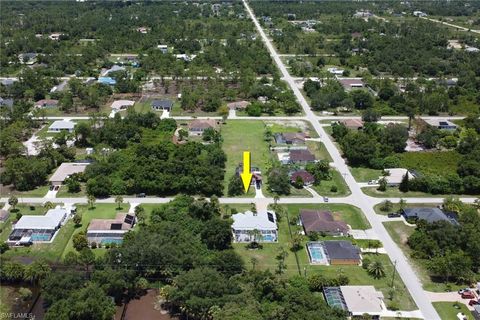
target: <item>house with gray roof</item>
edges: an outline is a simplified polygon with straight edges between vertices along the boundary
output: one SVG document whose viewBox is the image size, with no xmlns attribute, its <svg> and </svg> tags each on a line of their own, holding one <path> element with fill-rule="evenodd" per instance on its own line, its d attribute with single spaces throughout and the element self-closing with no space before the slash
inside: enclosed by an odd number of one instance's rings
<svg viewBox="0 0 480 320">
<path fill-rule="evenodd" d="M 361 250 L 350 242 L 343 240 L 330 240 L 328 241 L 323 241 L 322 245 L 330 265 L 359 265 L 361 262 Z"/>
<path fill-rule="evenodd" d="M 435 207 L 416 207 L 414 208 L 407 208 L 403 209 L 401 213 L 406 219 L 417 220 L 424 220 L 428 223 L 432 223 L 440 221 L 445 221 L 458 226 L 457 218 L 457 214 L 449 212 L 447 213 L 439 208 Z"/>
<path fill-rule="evenodd" d="M 173 106 L 173 102 L 170 100 L 153 100 L 151 104 L 152 109 L 155 111 L 159 111 L 164 110 L 171 111 Z"/>
</svg>

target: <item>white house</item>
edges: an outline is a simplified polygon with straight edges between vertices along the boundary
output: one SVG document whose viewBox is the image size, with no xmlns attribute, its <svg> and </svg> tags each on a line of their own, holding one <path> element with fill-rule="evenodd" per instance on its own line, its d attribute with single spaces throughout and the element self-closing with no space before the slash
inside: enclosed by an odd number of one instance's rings
<svg viewBox="0 0 480 320">
<path fill-rule="evenodd" d="M 56 233 L 66 221 L 68 216 L 75 212 L 76 208 L 72 207 L 68 208 L 58 206 L 54 209 L 49 209 L 45 215 L 23 215 L 12 227 L 12 231 L 8 239 L 9 243 L 17 245 L 26 245 L 37 242 L 51 242 L 53 239 Z"/>
<path fill-rule="evenodd" d="M 255 213 L 251 211 L 245 211 L 247 212 L 231 215 L 234 221 L 232 225 L 232 230 L 235 242 L 249 242 L 255 240 L 259 242 L 274 242 L 278 241 L 278 228 L 276 222 L 275 212 L 271 211 L 267 211 Z M 261 235 L 254 239 L 252 232 L 257 229 Z"/>
<path fill-rule="evenodd" d="M 133 106 L 135 103 L 135 101 L 127 100 L 116 100 L 118 101 L 114 101 L 111 105 L 111 109 L 114 110 L 119 110 L 126 109 L 129 107 Z"/>
<path fill-rule="evenodd" d="M 344 70 L 342 69 L 340 69 L 336 67 L 331 67 L 326 70 L 332 74 L 337 75 L 343 75 Z"/>
<path fill-rule="evenodd" d="M 48 132 L 59 132 L 64 131 L 73 132 L 74 128 L 76 124 L 75 122 L 62 120 L 56 120 L 58 121 L 54 121 L 50 126 L 49 125 Z"/>
<path fill-rule="evenodd" d="M 65 180 L 70 176 L 76 173 L 83 173 L 89 163 L 87 162 L 83 162 L 85 163 L 62 163 L 53 174 L 49 179 L 49 183 L 50 182 L 52 186 L 58 186 L 62 185 Z"/>
</svg>

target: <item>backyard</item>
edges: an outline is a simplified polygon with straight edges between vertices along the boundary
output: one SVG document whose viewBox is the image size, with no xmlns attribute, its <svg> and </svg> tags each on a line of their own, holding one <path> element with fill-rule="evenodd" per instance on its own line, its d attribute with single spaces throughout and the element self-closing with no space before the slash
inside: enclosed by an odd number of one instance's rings
<svg viewBox="0 0 480 320">
<path fill-rule="evenodd" d="M 462 303 L 455 304 L 452 302 L 433 302 L 433 305 L 436 310 L 441 318 L 443 320 L 458 319 L 457 316 L 458 313 L 461 312 L 467 316 L 467 320 L 474 320 L 472 314 L 465 305 L 461 304 Z"/>
</svg>

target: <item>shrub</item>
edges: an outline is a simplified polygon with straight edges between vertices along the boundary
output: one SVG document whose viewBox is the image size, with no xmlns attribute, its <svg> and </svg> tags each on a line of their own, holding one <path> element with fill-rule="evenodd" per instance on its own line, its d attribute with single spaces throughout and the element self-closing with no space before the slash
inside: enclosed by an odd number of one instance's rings
<svg viewBox="0 0 480 320">
<path fill-rule="evenodd" d="M 339 190 L 338 189 L 336 185 L 332 185 L 330 191 L 334 193 L 335 193 Z"/>
<path fill-rule="evenodd" d="M 94 249 L 98 248 L 97 247 L 97 243 L 96 242 L 92 242 L 91 244 L 91 248 Z"/>
</svg>

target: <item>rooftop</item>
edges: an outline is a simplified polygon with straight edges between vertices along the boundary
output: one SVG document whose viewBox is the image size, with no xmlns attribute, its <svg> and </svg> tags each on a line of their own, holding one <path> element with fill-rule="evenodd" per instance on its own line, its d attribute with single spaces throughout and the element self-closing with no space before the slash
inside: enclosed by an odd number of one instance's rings
<svg viewBox="0 0 480 320">
<path fill-rule="evenodd" d="M 457 224 L 456 215 L 452 213 L 447 214 L 442 210 L 436 207 L 417 207 L 413 208 L 404 208 L 403 212 L 406 218 L 411 218 L 424 220 L 430 223 L 441 221 L 446 221 L 452 223 Z"/>
<path fill-rule="evenodd" d="M 50 177 L 49 181 L 54 182 L 62 182 L 69 176 L 75 173 L 80 173 L 84 172 L 86 168 L 89 163 L 62 163 L 57 169 L 54 174 Z"/>
<path fill-rule="evenodd" d="M 358 119 L 344 119 L 340 121 L 338 121 L 346 127 L 352 129 L 359 129 L 363 127 L 364 123 L 362 120 Z"/>
<path fill-rule="evenodd" d="M 134 226 L 135 222 L 135 215 L 128 213 L 118 213 L 115 219 L 92 219 L 88 227 L 87 232 L 91 231 L 110 230 L 117 230 L 128 231 Z"/>
<path fill-rule="evenodd" d="M 329 240 L 327 241 L 323 241 L 323 246 L 326 251 L 327 255 L 329 256 L 329 260 L 336 259 L 353 259 L 360 260 L 360 249 L 356 246 L 352 245 L 352 243 L 348 241 L 342 240 Z"/>
<path fill-rule="evenodd" d="M 191 129 L 200 129 L 215 128 L 217 127 L 217 123 L 215 119 L 195 119 L 188 124 L 188 128 Z"/>
<path fill-rule="evenodd" d="M 30 229 L 34 230 L 43 229 L 54 229 L 60 224 L 67 214 L 67 210 L 58 206 L 57 208 L 48 210 L 46 214 L 42 216 L 40 215 L 23 215 L 18 221 L 15 225 L 14 229 Z"/>
<path fill-rule="evenodd" d="M 383 295 L 380 291 L 378 291 L 372 286 L 340 286 L 341 292 L 348 310 L 350 312 L 354 315 L 361 315 L 365 313 L 372 315 L 378 315 L 384 310 Z"/>
<path fill-rule="evenodd" d="M 276 219 L 274 211 L 266 211 L 255 213 L 251 211 L 247 211 L 243 213 L 239 213 L 232 215 L 233 221 L 232 228 L 236 230 L 255 230 L 253 229 L 262 230 L 277 230 Z"/>
<path fill-rule="evenodd" d="M 56 120 L 49 126 L 49 130 L 73 130 L 76 123 L 71 121 L 60 120 Z"/>
<path fill-rule="evenodd" d="M 129 107 L 134 105 L 135 103 L 135 101 L 127 100 L 118 100 L 116 101 L 115 101 L 111 104 L 111 108 L 114 109 L 118 110 L 123 108 L 125 107 Z"/>
<path fill-rule="evenodd" d="M 329 211 L 312 210 L 306 209 L 301 209 L 300 214 L 301 220 L 306 233 L 313 232 L 319 232 L 342 233 L 347 233 L 349 230 L 348 226 L 345 222 L 341 221 L 335 221 L 333 216 L 331 212 Z"/>
<path fill-rule="evenodd" d="M 290 153 L 290 160 L 293 162 L 305 161 L 310 162 L 311 160 L 311 162 L 315 161 L 315 156 L 308 150 L 301 149 L 299 150 L 291 150 Z"/>
<path fill-rule="evenodd" d="M 173 102 L 170 100 L 153 100 L 151 104 L 152 106 L 158 108 L 158 107 L 163 108 L 171 108 L 173 106 Z"/>
</svg>

